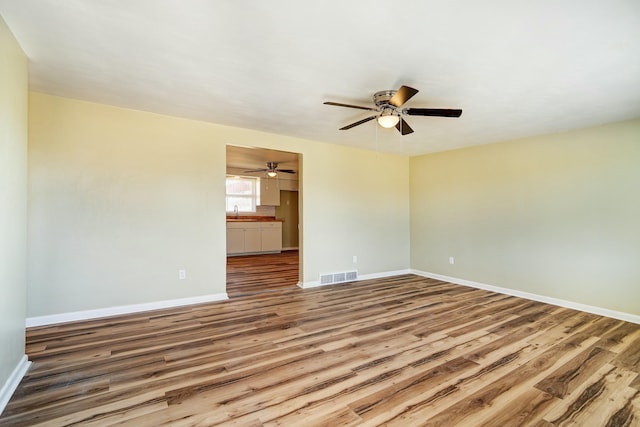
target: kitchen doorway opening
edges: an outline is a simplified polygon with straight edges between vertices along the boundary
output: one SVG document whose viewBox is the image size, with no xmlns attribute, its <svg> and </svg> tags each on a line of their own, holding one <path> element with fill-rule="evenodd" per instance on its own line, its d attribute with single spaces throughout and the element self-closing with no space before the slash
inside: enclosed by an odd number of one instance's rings
<svg viewBox="0 0 640 427">
<path fill-rule="evenodd" d="M 227 295 L 231 298 L 246 295 L 295 288 L 302 280 L 301 232 L 302 216 L 301 154 L 262 148 L 227 145 L 226 154 L 227 189 L 226 216 L 227 263 L 226 286 Z"/>
</svg>

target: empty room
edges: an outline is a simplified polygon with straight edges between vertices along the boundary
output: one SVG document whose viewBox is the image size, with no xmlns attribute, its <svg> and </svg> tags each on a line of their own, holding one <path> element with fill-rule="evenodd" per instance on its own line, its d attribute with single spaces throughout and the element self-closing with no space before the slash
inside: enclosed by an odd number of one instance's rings
<svg viewBox="0 0 640 427">
<path fill-rule="evenodd" d="M 640 426 L 640 3 L 634 0 L 530 2 L 470 1 L 341 2 L 152 0 L 76 1 L 0 0 L 0 426 L 537 426 Z"/>
</svg>

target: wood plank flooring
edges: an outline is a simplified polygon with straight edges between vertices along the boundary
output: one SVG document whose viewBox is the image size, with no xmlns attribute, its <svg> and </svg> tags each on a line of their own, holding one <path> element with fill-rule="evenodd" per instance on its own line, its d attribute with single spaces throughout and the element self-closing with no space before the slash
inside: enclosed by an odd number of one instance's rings
<svg viewBox="0 0 640 427">
<path fill-rule="evenodd" d="M 536 426 L 640 426 L 640 325 L 412 275 L 401 276 L 309 289 L 291 288 L 233 298 L 227 301 L 47 327 L 30 328 L 27 332 L 27 351 L 33 364 L 0 418 L 1 426 L 216 426 Z"/>
<path fill-rule="evenodd" d="M 299 280 L 299 250 L 291 250 L 275 254 L 268 254 L 227 257 L 227 293 L 229 297 L 233 297 L 272 290 L 296 287 Z"/>
</svg>

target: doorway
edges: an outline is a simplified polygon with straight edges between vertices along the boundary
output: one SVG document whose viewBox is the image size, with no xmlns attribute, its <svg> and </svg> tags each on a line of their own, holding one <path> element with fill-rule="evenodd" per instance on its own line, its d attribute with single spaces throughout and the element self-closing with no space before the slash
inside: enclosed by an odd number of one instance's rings
<svg viewBox="0 0 640 427">
<path fill-rule="evenodd" d="M 298 191 L 286 190 L 280 190 L 280 205 L 275 207 L 275 215 L 277 219 L 282 219 L 282 247 L 283 251 L 299 250 L 299 230 L 298 226 L 299 222 L 299 205 Z"/>
<path fill-rule="evenodd" d="M 268 149 L 227 145 L 226 159 L 227 175 L 227 264 L 226 287 L 227 295 L 232 298 L 245 295 L 296 287 L 301 280 L 302 262 L 300 254 L 301 192 L 301 181 L 300 154 Z M 233 197 L 249 197 L 244 195 L 238 196 L 230 186 L 239 181 L 254 182 L 257 200 L 253 204 Z M 278 238 L 274 247 L 274 232 Z M 248 243 L 243 248 L 242 238 Z M 260 235 L 264 241 L 260 244 Z"/>
</svg>

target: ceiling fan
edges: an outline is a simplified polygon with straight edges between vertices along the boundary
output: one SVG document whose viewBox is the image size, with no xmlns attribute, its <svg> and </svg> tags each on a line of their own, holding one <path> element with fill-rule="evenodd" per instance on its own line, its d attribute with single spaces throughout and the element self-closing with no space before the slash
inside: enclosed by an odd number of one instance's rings
<svg viewBox="0 0 640 427">
<path fill-rule="evenodd" d="M 376 112 L 376 114 L 343 127 L 339 130 L 346 130 L 367 122 L 376 118 L 381 127 L 388 128 L 395 127 L 403 136 L 414 132 L 413 130 L 403 118 L 402 115 L 419 116 L 460 117 L 462 113 L 462 109 L 443 109 L 421 108 L 400 108 L 411 98 L 418 93 L 418 90 L 407 86 L 402 85 L 399 90 L 388 90 L 376 92 L 373 96 L 373 101 L 376 107 L 366 107 L 334 102 L 323 102 L 327 105 L 361 109 Z"/>
<path fill-rule="evenodd" d="M 295 175 L 296 171 L 291 169 L 278 169 L 278 162 L 266 162 L 266 168 L 257 169 L 253 170 L 248 170 L 244 171 L 245 173 L 258 172 L 265 172 L 268 177 L 276 177 L 278 172 L 286 173 Z"/>
</svg>

